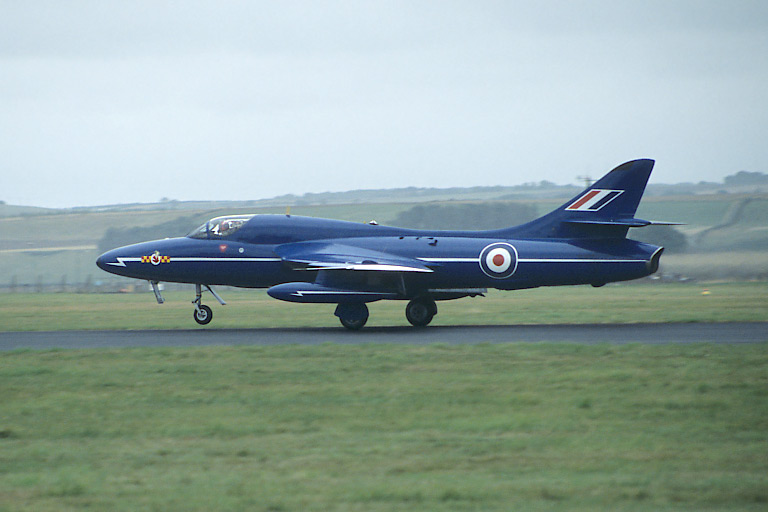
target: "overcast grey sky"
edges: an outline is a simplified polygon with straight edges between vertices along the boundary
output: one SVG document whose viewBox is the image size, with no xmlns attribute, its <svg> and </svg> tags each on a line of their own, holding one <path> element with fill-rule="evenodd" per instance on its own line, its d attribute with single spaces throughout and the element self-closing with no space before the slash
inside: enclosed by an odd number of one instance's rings
<svg viewBox="0 0 768 512">
<path fill-rule="evenodd" d="M 12 204 L 60 207 L 178 199 L 256 199 L 283 194 L 372 188 L 507 185 L 543 180 L 575 184 L 578 174 L 597 176 L 627 160 L 642 157 L 657 159 L 654 182 L 717 180 L 740 170 L 768 172 L 768 2 L 764 1 L 397 1 L 99 1 L 81 2 L 0 0 L 0 199 Z"/>
</svg>

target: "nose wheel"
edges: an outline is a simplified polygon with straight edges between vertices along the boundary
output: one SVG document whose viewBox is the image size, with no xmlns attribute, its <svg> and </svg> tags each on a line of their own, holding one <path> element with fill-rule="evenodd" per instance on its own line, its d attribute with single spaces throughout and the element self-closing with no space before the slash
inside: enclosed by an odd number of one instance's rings
<svg viewBox="0 0 768 512">
<path fill-rule="evenodd" d="M 201 325 L 206 325 L 212 321 L 213 313 L 210 307 L 201 303 L 202 297 L 203 285 L 196 284 L 196 296 L 192 303 L 194 304 L 195 308 L 193 312 L 193 317 L 196 322 Z M 221 305 L 226 305 L 226 302 L 215 292 L 207 285 L 205 285 L 205 289 L 213 295 Z"/>
<path fill-rule="evenodd" d="M 210 307 L 206 305 L 197 305 L 196 309 L 193 312 L 193 317 L 197 323 L 201 325 L 205 325 L 209 323 L 212 319 L 213 315 L 212 311 Z"/>
</svg>

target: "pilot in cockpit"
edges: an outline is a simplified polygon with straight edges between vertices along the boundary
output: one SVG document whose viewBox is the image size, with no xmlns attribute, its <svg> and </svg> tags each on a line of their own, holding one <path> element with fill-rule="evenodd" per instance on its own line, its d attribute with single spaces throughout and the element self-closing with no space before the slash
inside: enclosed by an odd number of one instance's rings
<svg viewBox="0 0 768 512">
<path fill-rule="evenodd" d="M 200 239 L 211 238 L 221 238 L 232 234 L 244 225 L 254 215 L 241 215 L 243 216 L 225 217 L 221 217 L 212 219 L 198 228 L 187 236 Z"/>
</svg>

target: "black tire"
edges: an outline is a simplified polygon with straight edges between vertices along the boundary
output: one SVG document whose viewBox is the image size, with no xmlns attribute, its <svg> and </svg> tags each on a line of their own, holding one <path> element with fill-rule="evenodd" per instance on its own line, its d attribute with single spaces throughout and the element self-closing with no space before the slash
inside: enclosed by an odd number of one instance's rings
<svg viewBox="0 0 768 512">
<path fill-rule="evenodd" d="M 335 313 L 339 318 L 344 327 L 350 330 L 356 331 L 361 329 L 366 324 L 369 317 L 369 312 L 367 306 L 363 303 L 358 304 L 339 304 Z"/>
<path fill-rule="evenodd" d="M 212 319 L 213 315 L 211 308 L 205 305 L 201 305 L 193 311 L 193 317 L 197 323 L 201 325 L 205 325 L 209 323 Z"/>
<path fill-rule="evenodd" d="M 348 329 L 354 331 L 360 330 L 367 323 L 368 317 L 364 317 L 366 318 L 351 320 L 352 319 L 339 318 L 343 326 Z"/>
<path fill-rule="evenodd" d="M 433 317 L 438 314 L 438 310 L 437 305 L 435 301 L 427 299 L 427 303 L 429 304 L 432 317 Z"/>
<path fill-rule="evenodd" d="M 429 324 L 432 320 L 437 311 L 437 308 L 435 302 L 429 299 L 414 299 L 409 302 L 406 308 L 406 317 L 411 324 L 416 327 L 423 327 Z"/>
</svg>

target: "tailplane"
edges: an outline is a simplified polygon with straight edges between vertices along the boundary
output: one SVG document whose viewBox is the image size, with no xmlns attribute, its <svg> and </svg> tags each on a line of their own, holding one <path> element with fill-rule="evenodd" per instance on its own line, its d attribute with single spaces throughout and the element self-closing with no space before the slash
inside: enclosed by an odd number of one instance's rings
<svg viewBox="0 0 768 512">
<path fill-rule="evenodd" d="M 504 234 L 516 238 L 625 238 L 629 227 L 640 227 L 657 223 L 635 218 L 635 213 L 644 192 L 654 164 L 652 159 L 640 159 L 624 163 L 611 171 L 583 192 L 550 213 L 526 224 L 505 230 Z"/>
</svg>

